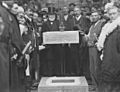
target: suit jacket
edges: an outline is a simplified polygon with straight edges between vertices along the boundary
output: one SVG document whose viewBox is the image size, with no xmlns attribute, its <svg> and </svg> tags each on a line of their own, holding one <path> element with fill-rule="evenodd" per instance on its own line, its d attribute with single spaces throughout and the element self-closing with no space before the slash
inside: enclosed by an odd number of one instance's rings
<svg viewBox="0 0 120 92">
<path fill-rule="evenodd" d="M 60 21 L 56 20 L 52 22 L 48 20 L 49 21 L 44 22 L 42 26 L 42 32 L 53 31 L 59 31 L 59 22 Z"/>
<path fill-rule="evenodd" d="M 72 31 L 73 29 L 74 23 L 74 19 L 72 15 L 68 15 L 67 19 L 66 20 L 63 16 L 63 22 L 65 29 L 63 30 L 68 31 Z"/>
<path fill-rule="evenodd" d="M 45 32 L 55 31 L 59 31 L 59 21 L 57 20 L 53 21 L 51 25 L 51 22 L 49 20 L 45 22 L 44 22 L 42 26 L 42 33 Z M 52 59 L 55 58 L 54 55 L 55 48 L 56 48 L 58 47 L 54 44 L 48 44 L 50 45 L 46 45 L 45 53 L 48 59 Z"/>
<path fill-rule="evenodd" d="M 78 21 L 75 16 L 74 19 L 74 27 L 77 27 L 75 26 L 80 27 L 77 29 L 79 29 L 85 33 L 87 34 L 89 30 L 90 26 L 90 20 L 87 18 L 81 15 L 81 17 Z"/>
<path fill-rule="evenodd" d="M 105 20 L 98 20 L 97 22 L 92 25 L 91 26 L 89 30 L 88 37 L 88 46 L 93 46 L 95 42 L 96 42 L 98 37 L 101 32 L 101 31 L 103 24 L 104 26 Z"/>
</svg>

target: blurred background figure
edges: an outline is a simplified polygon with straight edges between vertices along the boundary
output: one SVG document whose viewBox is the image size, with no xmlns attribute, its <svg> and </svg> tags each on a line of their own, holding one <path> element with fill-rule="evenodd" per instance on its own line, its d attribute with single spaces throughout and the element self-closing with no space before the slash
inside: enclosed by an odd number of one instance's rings
<svg viewBox="0 0 120 92">
<path fill-rule="evenodd" d="M 69 4 L 69 8 L 70 12 L 71 10 L 75 10 L 74 9 L 76 5 L 77 4 L 71 3 Z"/>
</svg>

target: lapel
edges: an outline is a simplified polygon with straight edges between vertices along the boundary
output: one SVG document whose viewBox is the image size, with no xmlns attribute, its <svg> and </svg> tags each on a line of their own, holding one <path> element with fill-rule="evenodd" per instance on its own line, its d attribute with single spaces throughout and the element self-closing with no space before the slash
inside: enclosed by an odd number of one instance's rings
<svg viewBox="0 0 120 92">
<path fill-rule="evenodd" d="M 95 34 L 99 35 L 101 31 L 102 25 L 103 22 L 100 20 L 98 22 L 91 26 L 90 31 L 90 33 L 97 33 Z"/>
<path fill-rule="evenodd" d="M 47 26 L 48 26 L 48 31 L 51 31 L 52 30 L 52 26 L 53 24 L 51 25 L 51 22 L 49 21 L 47 22 Z M 53 22 L 54 23 L 54 22 Z"/>
<path fill-rule="evenodd" d="M 58 25 L 57 27 L 58 23 L 55 19 L 55 22 L 54 20 L 52 25 L 50 21 L 48 21 L 47 25 L 49 30 L 47 31 L 54 31 L 58 30 Z"/>
<path fill-rule="evenodd" d="M 98 31 L 100 31 L 102 22 L 101 21 L 100 19 L 94 26 L 94 30 L 97 34 Z"/>
<path fill-rule="evenodd" d="M 90 28 L 90 34 L 94 29 L 94 24 L 92 24 Z"/>
<path fill-rule="evenodd" d="M 65 15 L 67 16 L 64 16 L 64 21 L 68 21 L 69 15 Z"/>
<path fill-rule="evenodd" d="M 81 16 L 78 21 L 76 18 L 75 16 L 75 23 L 78 24 L 82 22 L 83 16 L 81 14 Z"/>
</svg>

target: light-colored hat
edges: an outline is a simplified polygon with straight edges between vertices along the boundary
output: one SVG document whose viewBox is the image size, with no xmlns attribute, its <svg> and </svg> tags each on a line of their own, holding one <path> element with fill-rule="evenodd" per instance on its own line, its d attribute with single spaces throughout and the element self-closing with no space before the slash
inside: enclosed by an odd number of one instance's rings
<svg viewBox="0 0 120 92">
<path fill-rule="evenodd" d="M 19 6 L 17 12 L 20 13 L 24 13 L 24 11 L 23 7 Z"/>
<path fill-rule="evenodd" d="M 107 3 L 105 6 L 105 12 L 107 12 L 109 8 L 113 7 L 114 5 L 114 3 L 112 1 L 111 3 Z"/>
</svg>

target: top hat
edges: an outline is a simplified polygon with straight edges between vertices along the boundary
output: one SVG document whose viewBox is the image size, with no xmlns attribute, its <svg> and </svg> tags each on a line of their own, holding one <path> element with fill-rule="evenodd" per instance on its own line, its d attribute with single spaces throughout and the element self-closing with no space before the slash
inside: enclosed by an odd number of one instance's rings
<svg viewBox="0 0 120 92">
<path fill-rule="evenodd" d="M 49 15 L 53 15 L 57 13 L 55 13 L 56 11 L 55 7 L 48 7 L 48 13 Z"/>
</svg>

